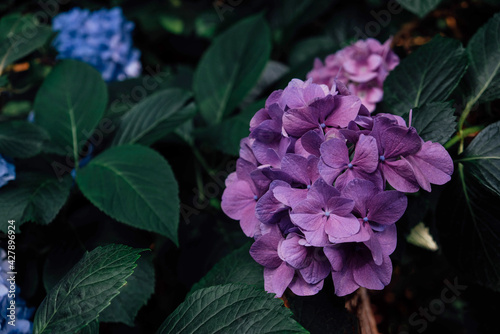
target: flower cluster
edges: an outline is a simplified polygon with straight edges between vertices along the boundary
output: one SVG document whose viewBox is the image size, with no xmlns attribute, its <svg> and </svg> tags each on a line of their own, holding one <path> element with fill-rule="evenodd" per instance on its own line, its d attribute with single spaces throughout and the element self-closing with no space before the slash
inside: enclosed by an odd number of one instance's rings
<svg viewBox="0 0 500 334">
<path fill-rule="evenodd" d="M 139 76 L 141 72 L 140 51 L 134 47 L 131 35 L 134 28 L 134 23 L 126 20 L 123 15 L 121 8 L 117 7 L 110 10 L 104 9 L 92 13 L 86 9 L 75 8 L 65 13 L 57 15 L 53 20 L 53 30 L 59 32 L 53 43 L 59 54 L 58 59 L 76 59 L 92 65 L 101 73 L 105 81 L 115 81 Z"/>
<path fill-rule="evenodd" d="M 390 49 L 392 39 L 387 40 L 383 45 L 375 39 L 369 38 L 366 40 L 360 40 L 353 44 L 333 54 L 326 57 L 324 65 L 321 60 L 315 59 L 314 68 L 308 73 L 307 78 L 312 78 L 314 83 L 327 85 L 331 88 L 336 78 L 344 83 L 352 93 L 358 96 L 366 107 L 370 112 L 374 111 L 376 103 L 381 101 L 383 96 L 383 83 L 390 71 L 394 69 L 399 63 L 399 57 Z"/>
<path fill-rule="evenodd" d="M 422 188 L 430 192 L 430 184 L 446 184 L 453 171 L 453 163 L 447 151 L 438 143 L 424 142 L 413 127 L 407 127 L 402 117 L 385 114 L 372 116 L 357 96 L 351 94 L 343 83 L 335 80 L 330 87 L 294 79 L 284 90 L 272 92 L 264 107 L 256 113 L 250 123 L 250 135 L 242 140 L 236 171 L 228 176 L 222 199 L 222 209 L 231 218 L 239 221 L 244 233 L 256 240 L 250 251 L 252 257 L 264 267 L 265 289 L 280 297 L 288 286 L 296 295 L 312 295 L 321 290 L 325 279 L 331 272 L 337 296 L 351 293 L 361 286 L 371 289 L 381 289 L 390 282 L 392 266 L 389 256 L 396 248 L 396 222 L 403 214 L 407 205 L 407 199 L 403 192 L 415 192 Z M 395 190 L 388 190 L 387 183 Z"/>
<path fill-rule="evenodd" d="M 8 308 L 10 305 L 9 291 L 11 291 L 11 283 L 8 279 L 9 266 L 6 253 L 3 249 L 0 249 L 0 333 L 5 334 L 27 334 L 32 333 L 33 324 L 29 319 L 31 318 L 34 312 L 34 308 L 28 308 L 24 300 L 19 297 L 19 290 L 16 286 L 15 311 L 15 326 L 9 325 L 8 322 L 12 320 Z"/>
<path fill-rule="evenodd" d="M 1 154 L 0 157 L 0 187 L 2 187 L 10 181 L 14 180 L 16 176 L 15 170 L 15 166 L 11 163 L 6 160 Z"/>
</svg>

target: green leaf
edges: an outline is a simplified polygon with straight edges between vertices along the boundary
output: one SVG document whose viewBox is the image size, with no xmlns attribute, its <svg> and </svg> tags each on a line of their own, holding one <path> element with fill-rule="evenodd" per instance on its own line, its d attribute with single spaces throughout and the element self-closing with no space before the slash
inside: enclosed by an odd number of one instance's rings
<svg viewBox="0 0 500 334">
<path fill-rule="evenodd" d="M 35 98 L 34 108 L 36 115 L 35 122 L 47 130 L 55 147 L 64 152 L 68 150 L 72 153 L 73 161 L 78 161 L 79 153 L 101 118 L 107 103 L 107 89 L 100 73 L 87 64 L 72 60 L 64 60 L 55 67 L 44 81 Z"/>
<path fill-rule="evenodd" d="M 457 85 L 466 70 L 467 64 L 467 60 L 464 53 L 464 49 L 458 40 L 436 36 L 432 40 L 404 59 L 400 63 L 389 75 L 384 83 L 384 101 L 391 107 L 393 114 L 402 115 L 407 112 L 412 108 L 419 107 L 426 103 L 446 100 Z"/>
<path fill-rule="evenodd" d="M 41 152 L 45 141 L 49 139 L 48 133 L 41 128 L 35 125 L 25 121 L 12 121 L 10 122 L 6 122 L 0 123 L 0 153 L 10 157 L 19 158 L 28 158 L 36 155 Z"/>
<path fill-rule="evenodd" d="M 12 101 L 8 101 L 2 109 L 2 113 L 4 116 L 11 117 L 18 117 L 23 115 L 24 114 L 28 114 L 32 109 L 32 104 L 30 101 L 22 100 L 14 100 Z"/>
<path fill-rule="evenodd" d="M 443 0 L 398 0 L 402 7 L 411 12 L 417 15 L 422 18 L 426 16 L 429 12 L 435 9 L 442 1 Z"/>
<path fill-rule="evenodd" d="M 52 221 L 65 203 L 69 195 L 72 180 L 69 175 L 61 179 L 58 179 L 52 176 L 47 176 L 43 174 L 27 173 L 18 173 L 16 180 L 4 186 L 0 192 L 0 218 L 4 221 L 15 219 L 17 223 L 16 228 L 28 221 L 32 221 L 42 224 L 47 224 Z M 2 227 L 0 230 L 6 231 L 6 225 L 4 230 Z"/>
<path fill-rule="evenodd" d="M 100 315 L 98 319 L 102 322 L 121 322 L 133 328 L 135 318 L 138 312 L 147 302 L 153 293 L 155 285 L 155 273 L 151 256 L 142 256 L 137 262 L 137 267 L 132 275 L 127 280 L 127 284 L 121 289 L 120 293 Z"/>
<path fill-rule="evenodd" d="M 497 13 L 484 25 L 480 28 L 470 40 L 467 46 L 466 51 L 469 61 L 469 66 L 463 81 L 462 90 L 466 94 L 468 102 L 471 106 L 478 102 L 488 102 L 500 98 L 500 13 Z"/>
<path fill-rule="evenodd" d="M 97 247 L 91 252 L 86 252 L 84 256 L 59 282 L 47 295 L 37 310 L 33 324 L 33 333 L 37 334 L 46 333 L 73 333 L 82 328 L 97 318 L 100 312 L 107 307 L 113 298 L 117 296 L 126 283 L 126 279 L 132 274 L 141 250 L 122 245 L 110 245 L 102 247 Z"/>
<path fill-rule="evenodd" d="M 425 141 L 437 142 L 441 144 L 446 143 L 456 130 L 456 118 L 454 115 L 454 109 L 451 102 L 432 102 L 424 104 L 420 107 L 413 109 L 413 114 L 412 125 L 417 131 L 421 138 Z"/>
<path fill-rule="evenodd" d="M 97 318 L 96 320 L 94 320 L 84 327 L 79 331 L 78 330 L 78 334 L 98 334 L 99 332 L 99 322 Z"/>
<path fill-rule="evenodd" d="M 291 312 L 283 306 L 283 302 L 272 295 L 249 286 L 230 284 L 200 289 L 191 295 L 167 318 L 158 331 L 159 334 L 218 333 L 308 333 L 303 327 L 291 318 Z"/>
<path fill-rule="evenodd" d="M 197 290 L 211 286 L 220 285 L 231 283 L 236 283 L 252 285 L 263 290 L 264 286 L 263 277 L 263 267 L 253 260 L 249 253 L 251 244 L 249 241 L 247 244 L 229 254 L 218 262 L 198 283 L 194 284 L 189 293 L 189 295 Z"/>
<path fill-rule="evenodd" d="M 473 175 L 486 187 L 500 196 L 500 122 L 497 122 L 490 125 L 480 132 L 474 139 L 464 152 L 464 157 L 460 160 L 464 165 L 466 171 Z"/>
<path fill-rule="evenodd" d="M 460 270 L 463 277 L 468 279 L 472 279 L 485 286 L 500 292 L 500 198 L 479 183 L 476 179 L 465 173 L 461 181 L 457 176 L 451 184 L 440 197 L 440 204 L 437 211 L 437 225 L 443 252 L 456 268 Z M 461 167 L 459 162 L 459 174 L 462 174 Z M 458 282 L 464 282 L 463 278 Z"/>
<path fill-rule="evenodd" d="M 167 237 L 178 244 L 177 232 L 179 220 L 179 209 L 178 186 L 176 180 L 169 164 L 162 156 L 155 151 L 144 146 L 132 145 L 122 145 L 105 151 L 90 161 L 87 166 L 78 171 L 76 179 L 78 185 L 83 194 L 97 207 L 108 215 L 119 221 L 137 228 L 158 233 Z"/>
<path fill-rule="evenodd" d="M 264 101 L 262 100 L 254 103 L 246 109 L 242 113 L 224 120 L 221 123 L 199 130 L 195 133 L 197 137 L 202 140 L 205 144 L 214 146 L 217 149 L 227 154 L 237 156 L 239 153 L 241 139 L 249 135 L 249 124 L 251 119 L 260 108 L 264 107 Z"/>
<path fill-rule="evenodd" d="M 197 104 L 202 116 L 208 124 L 217 124 L 228 114 L 234 110 L 257 82 L 270 56 L 271 46 L 269 26 L 260 14 L 241 21 L 217 37 L 201 59 L 195 73 L 193 88 Z"/>
<path fill-rule="evenodd" d="M 136 105 L 122 117 L 122 121 L 113 141 L 114 145 L 132 144 L 137 143 L 145 145 L 150 145 L 172 131 L 178 126 L 194 116 L 196 111 L 193 104 L 186 106 L 187 101 L 191 98 L 191 93 L 180 89 L 166 89 L 151 96 L 145 99 Z"/>
<path fill-rule="evenodd" d="M 178 17 L 173 15 L 163 14 L 158 19 L 161 26 L 167 31 L 174 34 L 179 35 L 183 33 L 184 29 L 184 23 L 181 18 Z"/>
<path fill-rule="evenodd" d="M 269 60 L 257 83 L 250 92 L 245 98 L 239 106 L 241 109 L 245 109 L 267 90 L 285 75 L 288 73 L 289 69 L 287 66 L 277 61 Z"/>
<path fill-rule="evenodd" d="M 22 16 L 16 13 L 3 17 L 0 22 L 0 75 L 6 66 L 29 54 L 44 45 L 53 33 L 51 27 L 39 23 L 33 15 L 26 15 Z"/>
</svg>

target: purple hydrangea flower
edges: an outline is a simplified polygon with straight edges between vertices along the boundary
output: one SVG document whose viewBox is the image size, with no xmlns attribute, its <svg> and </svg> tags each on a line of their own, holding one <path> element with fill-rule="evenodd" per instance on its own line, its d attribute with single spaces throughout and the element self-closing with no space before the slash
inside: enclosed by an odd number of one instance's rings
<svg viewBox="0 0 500 334">
<path fill-rule="evenodd" d="M 342 196 L 354 201 L 354 208 L 353 213 L 365 222 L 370 224 L 371 228 L 376 231 L 383 231 L 386 226 L 394 224 L 401 218 L 404 213 L 407 206 L 407 198 L 403 193 L 393 190 L 383 191 L 370 181 L 362 179 L 354 179 L 342 189 Z"/>
<path fill-rule="evenodd" d="M 321 179 L 319 179 L 311 188 L 307 195 L 307 198 L 294 207 L 290 214 L 291 221 L 302 230 L 308 243 L 314 246 L 322 247 L 329 244 L 329 238 L 343 238 L 351 236 L 359 232 L 360 226 L 359 222 L 352 213 L 354 202 L 349 199 L 341 197 L 339 191 Z"/>
<path fill-rule="evenodd" d="M 404 158 L 417 153 L 420 149 L 422 145 L 422 140 L 419 136 L 414 128 L 409 128 L 392 123 L 388 118 L 382 117 L 378 117 L 374 119 L 374 123 L 371 135 L 375 138 L 378 147 L 379 161 L 379 169 L 385 179 L 397 190 L 404 192 L 415 192 L 419 190 L 419 186 L 410 163 Z"/>
<path fill-rule="evenodd" d="M 279 229 L 275 226 L 266 234 L 257 239 L 250 249 L 251 256 L 260 264 L 264 266 L 264 278 L 266 291 L 275 293 L 277 297 L 281 297 L 288 286 L 296 295 L 309 295 L 317 293 L 323 286 L 323 280 L 330 274 L 331 270 L 328 260 L 321 249 L 310 247 L 300 234 L 293 232 L 288 234 L 286 238 L 283 237 Z"/>
<path fill-rule="evenodd" d="M 377 171 L 379 161 L 379 157 L 377 147 L 377 143 L 373 137 L 361 134 L 355 146 L 354 154 L 352 162 L 349 157 L 349 151 L 347 146 L 345 140 L 335 139 L 328 140 L 322 144 L 320 149 L 322 158 L 319 167 L 320 174 L 324 180 L 331 184 L 336 180 L 335 184 L 337 188 L 341 189 L 352 180 L 357 178 L 370 180 L 376 184 L 381 188 L 383 187 L 381 175 Z"/>
<path fill-rule="evenodd" d="M 405 159 L 409 162 L 413 169 L 415 177 L 420 187 L 425 190 L 431 192 L 431 184 L 442 185 L 450 181 L 453 170 L 453 162 L 451 158 L 447 153 L 445 149 L 441 144 L 429 142 L 422 143 L 421 149 L 415 154 L 409 156 Z"/>
<path fill-rule="evenodd" d="M 57 15 L 53 20 L 53 30 L 59 32 L 53 43 L 59 54 L 58 59 L 74 59 L 82 61 L 96 68 L 102 74 L 104 81 L 111 81 L 122 80 L 139 76 L 142 68 L 140 61 L 140 51 L 133 47 L 132 34 L 134 23 L 126 20 L 119 6 L 109 10 L 103 9 L 91 13 L 88 9 L 74 8 L 68 12 Z"/>
<path fill-rule="evenodd" d="M 272 93 L 266 102 L 265 107 L 257 112 L 250 123 L 250 136 L 241 141 L 236 171 L 227 178 L 221 207 L 228 216 L 239 221 L 245 234 L 256 239 L 250 251 L 253 258 L 264 267 L 265 290 L 281 297 L 287 288 L 298 295 L 313 295 L 323 287 L 325 277 L 331 272 L 337 295 L 347 295 L 361 286 L 371 289 L 381 289 L 389 283 L 393 267 L 389 256 L 396 248 L 396 223 L 402 216 L 407 206 L 407 200 L 403 192 L 414 192 L 421 188 L 431 191 L 431 184 L 442 184 L 448 181 L 453 171 L 453 163 L 447 152 L 439 143 L 423 142 L 413 127 L 407 127 L 402 117 L 386 114 L 372 116 L 358 97 L 350 93 L 342 82 L 334 80 L 330 88 L 324 85 L 294 79 L 284 90 Z M 380 56 L 358 61 L 370 68 L 387 58 L 380 49 Z M 367 73 L 352 71 L 359 79 Z M 386 184 L 391 185 L 395 190 L 386 190 Z"/>
<path fill-rule="evenodd" d="M 254 236 L 260 224 L 256 216 L 255 210 L 258 199 L 263 195 L 263 191 L 255 183 L 252 178 L 250 170 L 254 169 L 253 164 L 243 159 L 239 159 L 236 172 L 231 174 L 226 180 L 226 190 L 223 195 L 222 202 L 222 208 L 227 215 L 233 219 L 240 220 L 240 225 L 245 234 L 250 237 Z"/>
<path fill-rule="evenodd" d="M 306 81 L 303 85 L 302 90 L 312 92 L 302 97 L 297 91 L 299 86 L 296 78 L 291 84 L 284 90 L 281 99 L 282 107 L 285 111 L 283 118 L 283 127 L 286 132 L 292 136 L 301 136 L 310 130 L 319 129 L 325 129 L 346 127 L 348 123 L 356 117 L 361 106 L 361 101 L 356 96 L 342 96 L 329 92 L 327 86 L 312 84 L 312 80 Z M 315 91 L 310 87 L 316 87 Z"/>
<path fill-rule="evenodd" d="M 388 255 L 383 256 L 382 261 L 378 266 L 373 260 L 372 254 L 369 248 L 363 243 L 343 243 L 338 245 L 324 248 L 325 255 L 330 261 L 332 268 L 332 276 L 335 288 L 335 293 L 339 296 L 344 296 L 354 291 L 361 286 L 369 289 L 380 290 L 384 288 L 390 282 L 392 273 L 392 263 Z"/>
<path fill-rule="evenodd" d="M 336 79 L 346 84 L 352 93 L 360 98 L 362 102 L 370 112 L 374 111 L 376 103 L 381 101 L 383 96 L 383 83 L 390 71 L 394 69 L 399 63 L 399 58 L 392 51 L 390 47 L 392 42 L 392 38 L 388 40 L 383 44 L 374 39 L 370 38 L 366 40 L 360 40 L 334 54 L 327 56 L 324 64 L 318 59 L 315 60 L 313 69 L 308 73 L 307 77 L 313 79 L 313 82 L 331 87 L 335 84 Z"/>
<path fill-rule="evenodd" d="M 9 161 L 11 160 L 5 159 L 1 154 L 0 156 L 0 187 L 2 187 L 10 181 L 14 180 L 16 177 L 15 166 L 10 162 Z"/>
</svg>

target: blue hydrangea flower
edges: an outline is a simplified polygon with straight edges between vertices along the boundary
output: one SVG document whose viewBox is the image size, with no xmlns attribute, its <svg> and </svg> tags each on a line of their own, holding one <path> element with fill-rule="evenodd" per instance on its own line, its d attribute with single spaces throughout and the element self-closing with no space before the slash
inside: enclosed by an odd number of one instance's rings
<svg viewBox="0 0 500 334">
<path fill-rule="evenodd" d="M 4 185 L 10 181 L 15 179 L 16 175 L 15 170 L 15 166 L 11 163 L 9 162 L 0 155 L 0 187 L 4 186 Z"/>
<path fill-rule="evenodd" d="M 109 10 L 103 9 L 93 12 L 86 9 L 75 8 L 67 12 L 57 15 L 53 20 L 53 30 L 60 32 L 54 40 L 53 44 L 59 53 L 58 59 L 76 59 L 91 65 L 100 71 L 105 81 L 111 81 L 122 80 L 139 76 L 141 72 L 140 51 L 134 47 L 131 34 L 134 28 L 134 23 L 126 20 L 123 15 L 121 8 L 117 7 Z"/>
<path fill-rule="evenodd" d="M 0 334 L 31 334 L 34 326 L 30 320 L 34 314 L 35 308 L 28 308 L 24 300 L 20 296 L 20 290 L 16 286 L 16 296 L 15 300 L 16 304 L 15 317 L 16 318 L 15 327 L 10 325 L 9 324 L 10 319 L 8 318 L 7 309 L 10 303 L 9 293 L 10 283 L 8 279 L 10 275 L 6 273 L 10 271 L 6 252 L 2 249 L 0 249 Z"/>
</svg>

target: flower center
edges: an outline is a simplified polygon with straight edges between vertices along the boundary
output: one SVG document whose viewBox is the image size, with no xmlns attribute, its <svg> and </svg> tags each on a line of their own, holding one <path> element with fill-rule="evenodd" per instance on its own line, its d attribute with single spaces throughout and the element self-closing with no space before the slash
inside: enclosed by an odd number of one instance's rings
<svg viewBox="0 0 500 334">
<path fill-rule="evenodd" d="M 330 216 L 330 212 L 329 211 L 325 211 L 324 214 L 327 218 L 328 217 Z"/>
<path fill-rule="evenodd" d="M 379 157 L 380 161 L 384 162 L 385 161 L 385 157 L 386 156 L 382 155 Z"/>
<path fill-rule="evenodd" d="M 352 169 L 353 167 L 352 163 L 349 163 L 348 166 L 349 169 Z"/>
<path fill-rule="evenodd" d="M 308 191 L 311 187 L 311 185 L 307 185 L 307 186 Z"/>
<path fill-rule="evenodd" d="M 256 195 L 254 195 L 253 198 L 256 202 L 258 198 L 258 196 Z"/>
<path fill-rule="evenodd" d="M 364 222 L 368 222 L 368 217 L 364 217 L 363 220 Z"/>
<path fill-rule="evenodd" d="M 325 123 L 321 123 L 320 125 L 322 129 L 323 127 L 323 130 L 326 126 L 326 124 Z"/>
</svg>

